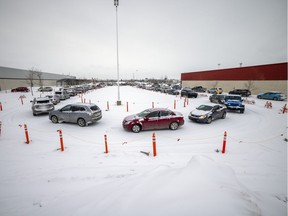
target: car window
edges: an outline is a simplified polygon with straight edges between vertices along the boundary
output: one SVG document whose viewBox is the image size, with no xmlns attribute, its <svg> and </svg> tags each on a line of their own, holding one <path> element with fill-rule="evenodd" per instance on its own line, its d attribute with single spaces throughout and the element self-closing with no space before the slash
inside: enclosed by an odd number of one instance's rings
<svg viewBox="0 0 288 216">
<path fill-rule="evenodd" d="M 72 110 L 72 106 L 70 105 L 68 105 L 64 107 L 60 110 L 63 111 L 71 111 Z"/>
<path fill-rule="evenodd" d="M 80 108 L 82 107 L 76 106 L 72 106 L 72 110 L 73 112 L 80 111 Z"/>
<path fill-rule="evenodd" d="M 143 117 L 150 113 L 150 110 L 148 109 L 145 110 L 137 114 L 137 116 L 142 117 Z"/>
<path fill-rule="evenodd" d="M 100 109 L 99 107 L 95 105 L 96 106 L 92 106 L 89 108 L 93 111 L 96 111 Z"/>
<path fill-rule="evenodd" d="M 165 117 L 170 115 L 170 112 L 168 111 L 161 111 L 160 114 L 161 117 Z"/>
<path fill-rule="evenodd" d="M 200 106 L 197 108 L 196 109 L 198 110 L 209 111 L 214 107 L 206 105 L 202 105 Z"/>
<path fill-rule="evenodd" d="M 160 112 L 157 111 L 153 112 L 147 115 L 148 119 L 149 118 L 159 117 L 159 113 Z"/>
<path fill-rule="evenodd" d="M 38 104 L 45 104 L 50 102 L 50 100 L 40 100 L 35 102 Z"/>
</svg>

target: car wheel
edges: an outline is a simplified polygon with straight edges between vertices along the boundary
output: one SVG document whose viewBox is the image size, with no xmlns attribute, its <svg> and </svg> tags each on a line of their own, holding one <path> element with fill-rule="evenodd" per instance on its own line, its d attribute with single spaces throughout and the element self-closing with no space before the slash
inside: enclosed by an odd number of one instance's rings
<svg viewBox="0 0 288 216">
<path fill-rule="evenodd" d="M 138 124 L 134 124 L 136 125 L 133 125 L 131 129 L 133 131 L 131 132 L 138 133 L 141 131 L 141 126 Z"/>
<path fill-rule="evenodd" d="M 273 100 L 276 101 L 278 100 L 277 97 L 274 97 Z"/>
<path fill-rule="evenodd" d="M 258 99 L 262 99 L 262 97 L 261 96 L 257 96 Z"/>
<path fill-rule="evenodd" d="M 178 129 L 179 125 L 177 122 L 172 122 L 169 127 L 171 130 L 175 130 Z"/>
<path fill-rule="evenodd" d="M 58 119 L 57 116 L 53 116 L 52 115 L 51 120 L 53 123 L 58 123 Z"/>
<path fill-rule="evenodd" d="M 240 110 L 240 113 L 244 113 L 245 110 L 243 109 L 244 110 Z"/>
<path fill-rule="evenodd" d="M 77 121 L 77 124 L 81 127 L 82 127 L 86 126 L 86 122 L 83 118 L 79 118 Z"/>
<path fill-rule="evenodd" d="M 225 119 L 226 117 L 226 112 L 223 112 L 222 119 Z"/>
<path fill-rule="evenodd" d="M 212 117 L 209 117 L 207 120 L 207 124 L 210 124 L 212 121 Z"/>
</svg>

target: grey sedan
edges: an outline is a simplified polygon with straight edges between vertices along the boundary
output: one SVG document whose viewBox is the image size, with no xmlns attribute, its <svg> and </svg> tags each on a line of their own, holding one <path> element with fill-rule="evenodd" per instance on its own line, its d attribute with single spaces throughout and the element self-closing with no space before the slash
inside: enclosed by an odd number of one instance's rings
<svg viewBox="0 0 288 216">
<path fill-rule="evenodd" d="M 226 118 L 226 114 L 227 108 L 223 106 L 219 105 L 210 104 L 206 105 L 201 105 L 194 110 L 191 111 L 188 117 L 191 120 L 198 122 L 204 122 L 208 124 L 209 124 L 213 121 L 212 120 L 223 118 L 221 119 L 225 119 Z"/>
<path fill-rule="evenodd" d="M 60 109 L 56 110 L 53 111 L 49 113 L 49 118 L 53 123 L 64 122 L 76 123 L 81 127 L 83 127 L 91 123 L 93 123 L 101 119 L 102 117 L 102 112 L 100 108 L 96 105 L 92 103 L 91 104 L 81 103 L 74 103 L 76 104 L 71 104 L 67 105 Z"/>
</svg>

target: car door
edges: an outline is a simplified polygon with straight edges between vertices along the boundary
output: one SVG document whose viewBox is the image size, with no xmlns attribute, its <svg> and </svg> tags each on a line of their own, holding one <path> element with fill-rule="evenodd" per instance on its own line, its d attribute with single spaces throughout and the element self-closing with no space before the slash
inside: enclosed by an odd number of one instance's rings
<svg viewBox="0 0 288 216">
<path fill-rule="evenodd" d="M 262 98 L 265 99 L 271 99 L 271 93 L 267 93 L 263 94 Z"/>
<path fill-rule="evenodd" d="M 65 106 L 61 109 L 60 110 L 58 118 L 60 122 L 61 121 L 70 122 L 70 118 L 72 111 L 72 106 L 70 105 L 66 105 L 68 106 Z"/>
<path fill-rule="evenodd" d="M 159 111 L 156 111 L 152 112 L 145 116 L 145 117 L 142 123 L 143 130 L 146 130 L 157 129 L 158 127 Z"/>
<path fill-rule="evenodd" d="M 163 110 L 161 111 L 160 112 L 160 113 L 158 121 L 158 128 L 162 129 L 165 128 L 169 128 L 169 126 L 171 122 L 171 116 L 169 111 Z"/>
<path fill-rule="evenodd" d="M 222 115 L 222 111 L 220 106 L 218 105 L 216 106 L 214 106 L 212 110 L 212 114 L 213 112 L 212 117 L 213 119 L 217 119 L 221 117 Z"/>
<path fill-rule="evenodd" d="M 80 117 L 82 112 L 81 111 L 81 107 L 76 105 L 73 105 L 72 107 L 72 111 L 70 116 L 69 117 L 69 122 L 77 123 L 78 118 Z"/>
</svg>

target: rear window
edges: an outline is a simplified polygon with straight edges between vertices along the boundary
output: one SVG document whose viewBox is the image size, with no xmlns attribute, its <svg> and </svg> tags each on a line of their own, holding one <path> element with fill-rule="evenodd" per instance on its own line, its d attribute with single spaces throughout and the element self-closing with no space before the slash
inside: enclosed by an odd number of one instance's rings
<svg viewBox="0 0 288 216">
<path fill-rule="evenodd" d="M 36 102 L 38 104 L 45 104 L 51 102 L 48 100 L 41 100 Z"/>
<path fill-rule="evenodd" d="M 93 111 L 101 110 L 100 109 L 98 106 L 94 105 L 95 106 L 92 106 L 89 108 Z"/>
</svg>

